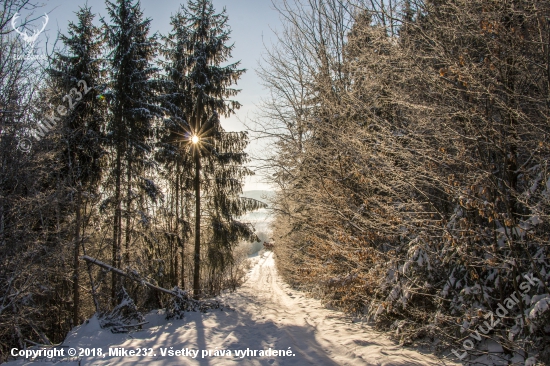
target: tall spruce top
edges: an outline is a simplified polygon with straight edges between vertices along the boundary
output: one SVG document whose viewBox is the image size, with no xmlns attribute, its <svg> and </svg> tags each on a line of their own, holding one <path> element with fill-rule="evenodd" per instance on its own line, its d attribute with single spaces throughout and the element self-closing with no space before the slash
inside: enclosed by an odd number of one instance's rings
<svg viewBox="0 0 550 366">
<path fill-rule="evenodd" d="M 125 139 L 129 148 L 133 148 L 139 151 L 146 151 L 151 150 L 146 141 L 151 134 L 151 122 L 153 118 L 161 116 L 157 101 L 154 77 L 158 70 L 153 64 L 158 46 L 155 36 L 149 36 L 151 19 L 143 19 L 143 14 L 140 8 L 140 2 L 132 0 L 118 0 L 115 4 L 106 0 L 107 9 L 112 22 L 108 25 L 103 18 L 102 21 L 105 27 L 105 34 L 110 51 L 108 57 L 110 62 L 111 78 L 109 98 L 113 101 L 114 117 L 108 127 L 108 131 L 114 139 L 114 143 L 120 143 Z"/>
<path fill-rule="evenodd" d="M 239 61 L 222 67 L 221 64 L 229 60 L 234 44 L 228 45 L 230 30 L 227 24 L 228 19 L 224 8 L 221 13 L 216 13 L 210 0 L 189 1 L 188 7 L 182 6 L 181 11 L 172 17 L 172 24 L 175 30 L 169 37 L 176 47 L 171 51 L 178 53 L 167 56 L 175 61 L 174 69 L 170 70 L 175 80 L 183 80 L 184 91 L 189 97 L 192 104 L 186 108 L 189 116 L 192 120 L 198 117 L 199 128 L 212 114 L 228 116 L 241 106 L 239 102 L 227 99 L 234 96 L 240 91 L 230 87 L 246 70 L 238 69 Z"/>
</svg>

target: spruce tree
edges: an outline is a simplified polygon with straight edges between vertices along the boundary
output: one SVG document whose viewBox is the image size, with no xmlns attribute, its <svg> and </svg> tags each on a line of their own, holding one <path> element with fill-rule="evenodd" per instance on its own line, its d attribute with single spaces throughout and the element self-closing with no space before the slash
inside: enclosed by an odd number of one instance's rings
<svg viewBox="0 0 550 366">
<path fill-rule="evenodd" d="M 152 122 L 155 117 L 160 117 L 160 109 L 157 104 L 153 77 L 157 71 L 152 65 L 156 53 L 157 43 L 154 36 L 149 36 L 150 19 L 143 19 L 139 1 L 129 0 L 117 0 L 116 4 L 106 1 L 107 10 L 111 18 L 111 24 L 107 24 L 102 18 L 106 31 L 107 44 L 110 48 L 109 60 L 111 72 L 110 79 L 110 91 L 107 97 L 111 101 L 112 115 L 107 127 L 110 146 L 114 151 L 115 159 L 113 172 L 114 195 L 110 200 L 114 206 L 112 262 L 115 267 L 121 264 L 123 201 L 126 205 L 124 214 L 125 220 L 125 265 L 130 263 L 130 245 L 132 229 L 131 220 L 135 201 L 143 202 L 143 195 L 152 182 L 142 176 L 151 151 Z M 111 297 L 115 299 L 117 283 L 115 275 L 113 275 Z M 126 184 L 126 195 L 122 192 L 124 180 Z"/>
<path fill-rule="evenodd" d="M 217 14 L 210 0 L 191 0 L 172 18 L 173 32 L 169 35 L 165 56 L 168 61 L 167 73 L 173 92 L 166 98 L 174 114 L 180 112 L 186 131 L 187 151 L 193 158 L 195 202 L 195 235 L 193 288 L 196 298 L 201 294 L 201 216 L 208 219 L 208 257 L 211 271 L 210 278 L 215 280 L 231 261 L 233 247 L 242 238 L 250 239 L 254 237 L 252 228 L 235 219 L 247 211 L 259 208 L 262 203 L 238 197 L 242 192 L 243 178 L 253 173 L 243 165 L 247 162 L 247 154 L 243 151 L 248 142 L 246 133 L 226 133 L 221 125 L 220 116 L 229 116 L 241 106 L 237 101 L 230 99 L 240 91 L 231 87 L 246 70 L 238 68 L 239 62 L 221 66 L 230 59 L 233 45 L 228 45 L 230 31 L 227 24 L 228 18 L 224 10 Z M 214 281 L 210 282 L 210 290 L 215 291 Z"/>
<path fill-rule="evenodd" d="M 72 191 L 72 199 L 75 217 L 74 232 L 73 285 L 73 325 L 77 325 L 79 321 L 80 284 L 79 279 L 79 260 L 81 240 L 83 232 L 82 210 L 85 204 L 82 197 L 85 191 L 88 197 L 97 191 L 101 176 L 100 159 L 104 151 L 101 128 L 104 122 L 105 105 L 97 99 L 99 87 L 102 81 L 100 75 L 100 57 L 103 44 L 100 29 L 93 25 L 94 15 L 89 7 L 84 7 L 77 12 L 78 24 L 70 22 L 68 26 L 68 35 L 60 35 L 61 40 L 67 48 L 68 53 L 57 53 L 52 67 L 49 71 L 57 88 L 68 93 L 63 98 L 63 105 L 67 107 L 58 107 L 58 112 L 65 116 L 66 122 L 60 133 L 59 145 L 56 150 L 59 155 L 60 173 L 65 179 L 66 188 Z"/>
</svg>

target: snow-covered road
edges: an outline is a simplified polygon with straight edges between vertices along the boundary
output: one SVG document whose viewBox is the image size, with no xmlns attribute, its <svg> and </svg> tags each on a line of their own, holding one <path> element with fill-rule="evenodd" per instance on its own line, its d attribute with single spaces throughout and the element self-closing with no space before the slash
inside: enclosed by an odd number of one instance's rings
<svg viewBox="0 0 550 366">
<path fill-rule="evenodd" d="M 272 252 L 267 252 L 264 256 L 254 258 L 255 264 L 248 275 L 246 283 L 234 293 L 228 293 L 221 296 L 222 301 L 234 310 L 213 310 L 207 313 L 190 313 L 182 320 L 165 321 L 163 315 L 154 312 L 147 315 L 148 324 L 140 331 L 129 334 L 115 334 L 100 329 L 95 318 L 71 332 L 64 343 L 65 355 L 69 347 L 78 348 L 101 348 L 106 357 L 83 357 L 79 365 L 231 365 L 237 363 L 244 365 L 441 365 L 453 363 L 438 361 L 435 357 L 396 345 L 367 325 L 360 322 L 353 323 L 341 313 L 324 308 L 319 301 L 306 297 L 300 293 L 292 290 L 278 277 Z M 108 349 L 121 346 L 126 351 L 146 348 L 148 356 L 138 357 L 108 355 Z M 259 350 L 285 350 L 284 356 L 259 356 Z M 183 356 L 161 356 L 170 350 L 188 350 Z M 9 365 L 30 365 L 35 363 L 19 360 Z M 215 356 L 216 351 L 224 350 L 224 356 Z M 63 365 L 77 364 L 64 359 Z M 292 355 L 286 356 L 287 350 L 292 350 Z M 248 354 L 243 355 L 240 351 L 248 350 Z M 198 351 L 196 357 L 189 351 Z M 211 349 L 211 355 L 206 354 Z"/>
</svg>

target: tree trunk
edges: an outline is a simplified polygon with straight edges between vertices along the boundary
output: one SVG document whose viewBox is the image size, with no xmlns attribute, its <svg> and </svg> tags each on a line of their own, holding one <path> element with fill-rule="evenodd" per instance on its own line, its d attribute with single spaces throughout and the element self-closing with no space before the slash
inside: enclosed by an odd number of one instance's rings
<svg viewBox="0 0 550 366">
<path fill-rule="evenodd" d="M 113 227 L 112 261 L 113 267 L 118 267 L 118 248 L 119 238 L 121 238 L 121 230 L 120 226 L 121 222 L 121 203 L 120 199 L 121 191 L 120 193 L 121 179 L 121 156 L 122 152 L 120 147 L 118 146 L 117 151 L 115 176 L 115 213 Z M 111 285 L 111 301 L 114 305 L 116 302 L 116 295 L 117 279 L 116 275 L 112 272 Z"/>
<path fill-rule="evenodd" d="M 131 190 L 131 185 L 132 153 L 130 149 L 129 142 L 127 145 L 128 156 L 127 177 L 127 191 L 125 221 L 125 249 L 124 260 L 126 265 L 129 266 L 130 262 L 130 257 L 129 248 L 131 237 L 130 224 L 131 226 L 131 212 L 130 214 L 132 197 Z"/>
<path fill-rule="evenodd" d="M 194 297 L 197 298 L 200 296 L 200 216 L 201 212 L 200 207 L 200 162 L 199 147 L 195 145 L 194 149 L 195 169 L 195 179 L 194 183 L 195 187 L 195 242 L 194 265 Z"/>
<path fill-rule="evenodd" d="M 74 252 L 73 285 L 73 326 L 78 325 L 79 321 L 79 266 L 79 255 L 80 237 L 81 215 L 81 187 L 79 186 L 77 191 L 76 214 L 75 231 Z"/>
<path fill-rule="evenodd" d="M 174 230 L 176 239 L 176 249 L 174 255 L 174 270 L 173 285 L 178 286 L 178 252 L 180 247 L 179 232 L 179 166 L 176 162 L 176 171 L 175 194 L 175 205 L 174 209 L 175 213 L 175 226 Z"/>
<path fill-rule="evenodd" d="M 187 227 L 186 225 L 182 225 L 181 233 L 182 237 L 181 248 L 181 288 L 185 290 L 185 235 L 185 231 Z M 184 205 L 183 206 L 184 196 L 182 191 L 181 200 L 182 203 L 180 208 L 178 205 L 177 209 L 180 209 L 180 216 L 182 219 L 187 216 L 185 216 Z M 179 164 L 177 173 L 179 178 L 178 192 L 180 190 L 182 182 L 181 174 L 179 168 Z"/>
</svg>

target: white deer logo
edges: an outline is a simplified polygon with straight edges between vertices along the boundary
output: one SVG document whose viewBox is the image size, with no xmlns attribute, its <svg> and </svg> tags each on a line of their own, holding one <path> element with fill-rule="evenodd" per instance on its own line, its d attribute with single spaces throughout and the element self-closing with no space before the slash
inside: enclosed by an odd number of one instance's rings
<svg viewBox="0 0 550 366">
<path fill-rule="evenodd" d="M 16 33 L 18 33 L 29 46 L 33 46 L 36 41 L 38 37 L 44 30 L 48 22 L 49 18 L 47 14 L 44 15 L 45 21 L 43 24 L 42 29 L 38 31 L 34 30 L 32 35 L 30 36 L 28 35 L 26 29 L 22 32 L 18 30 L 15 24 L 16 19 L 20 18 L 16 12 L 11 21 L 12 26 Z"/>
</svg>

